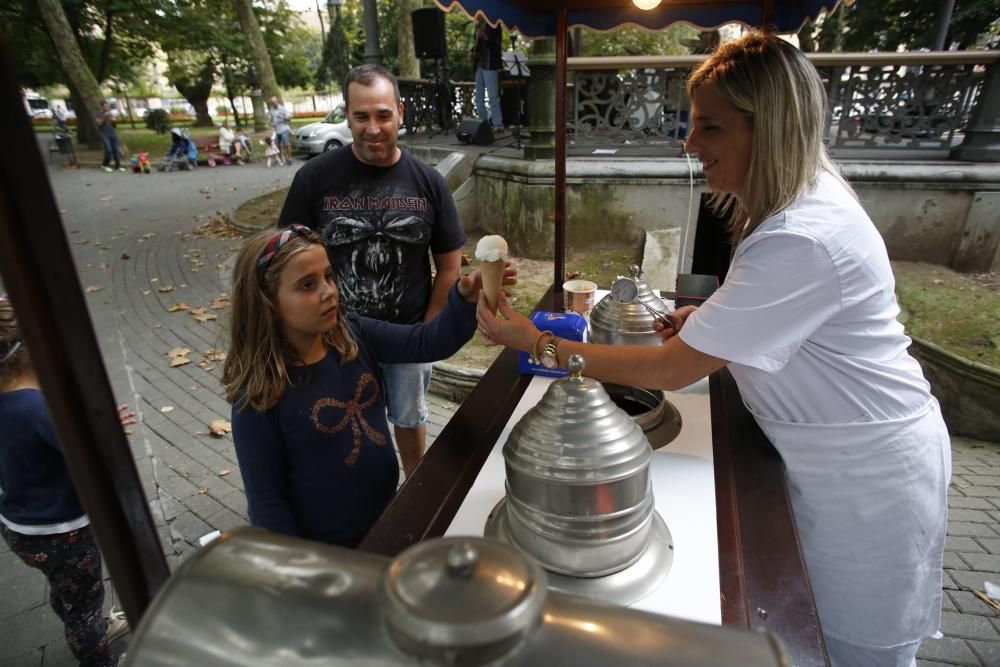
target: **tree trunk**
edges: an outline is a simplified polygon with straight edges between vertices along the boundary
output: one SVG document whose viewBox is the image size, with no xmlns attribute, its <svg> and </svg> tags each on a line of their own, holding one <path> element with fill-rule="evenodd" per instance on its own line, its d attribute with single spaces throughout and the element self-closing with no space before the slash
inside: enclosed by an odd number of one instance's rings
<svg viewBox="0 0 1000 667">
<path fill-rule="evenodd" d="M 265 100 L 276 97 L 281 101 L 281 94 L 278 88 L 271 61 L 264 42 L 262 34 L 251 5 L 251 0 L 232 0 L 234 8 L 237 14 L 242 30 L 247 41 L 257 80 Z"/>
<path fill-rule="evenodd" d="M 79 97 L 80 107 L 76 109 L 78 127 L 87 124 L 87 130 L 80 129 L 80 137 L 87 137 L 87 146 L 93 149 L 100 149 L 101 145 L 95 116 L 100 107 L 102 95 L 97 80 L 85 61 L 61 4 L 60 0 L 38 0 L 38 5 L 44 21 L 51 36 L 61 68 Z"/>
<path fill-rule="evenodd" d="M 422 6 L 422 0 L 398 0 L 397 8 L 398 56 L 399 77 L 404 78 L 420 78 L 420 62 L 416 57 L 413 34 L 411 12 Z"/>
<path fill-rule="evenodd" d="M 206 127 L 214 125 L 208 107 L 208 100 L 211 95 L 216 70 L 213 62 L 209 59 L 194 76 L 182 76 L 172 75 L 168 69 L 168 80 L 195 109 L 196 117 L 194 125 Z"/>
</svg>

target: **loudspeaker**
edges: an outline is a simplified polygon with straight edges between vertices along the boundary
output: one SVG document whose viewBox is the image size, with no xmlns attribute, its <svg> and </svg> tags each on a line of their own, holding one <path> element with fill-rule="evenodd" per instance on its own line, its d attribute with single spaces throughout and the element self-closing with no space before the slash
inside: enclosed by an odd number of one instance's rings
<svg viewBox="0 0 1000 667">
<path fill-rule="evenodd" d="M 476 145 L 488 145 L 493 143 L 494 137 L 492 129 L 488 121 L 476 119 L 463 119 L 456 130 L 456 135 L 459 140 L 464 143 L 470 143 Z"/>
<path fill-rule="evenodd" d="M 411 14 L 414 46 L 417 58 L 432 59 L 444 58 L 446 54 L 445 25 L 444 12 L 436 7 L 429 7 L 413 10 Z"/>
</svg>

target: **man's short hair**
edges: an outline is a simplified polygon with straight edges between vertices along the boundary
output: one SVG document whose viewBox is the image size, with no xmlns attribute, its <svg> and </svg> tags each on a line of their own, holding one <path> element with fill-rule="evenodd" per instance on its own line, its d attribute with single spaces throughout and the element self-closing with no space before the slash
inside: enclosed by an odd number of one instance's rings
<svg viewBox="0 0 1000 667">
<path fill-rule="evenodd" d="M 353 82 L 357 82 L 365 86 L 372 86 L 377 79 L 383 79 L 389 81 L 392 85 L 395 97 L 395 101 L 397 105 L 401 102 L 401 97 L 398 82 L 395 76 L 383 66 L 375 64 L 365 64 L 352 68 L 347 74 L 344 80 L 342 89 L 344 100 L 345 108 L 349 108 L 348 95 L 349 85 Z"/>
</svg>

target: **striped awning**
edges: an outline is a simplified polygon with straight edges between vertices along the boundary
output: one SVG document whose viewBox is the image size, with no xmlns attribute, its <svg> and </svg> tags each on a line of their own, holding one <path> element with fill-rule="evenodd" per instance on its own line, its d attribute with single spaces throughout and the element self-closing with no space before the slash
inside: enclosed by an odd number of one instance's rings
<svg viewBox="0 0 1000 667">
<path fill-rule="evenodd" d="M 808 18 L 816 18 L 822 11 L 831 12 L 841 0 L 737 0 L 713 2 L 709 0 L 664 0 L 652 10 L 639 9 L 629 0 L 435 0 L 436 4 L 445 11 L 459 10 L 471 17 L 484 16 L 492 25 L 500 21 L 509 29 L 528 37 L 552 36 L 556 31 L 556 10 L 566 9 L 568 28 L 580 26 L 600 31 L 607 31 L 623 25 L 633 25 L 652 30 L 660 30 L 676 23 L 688 24 L 699 29 L 712 29 L 727 23 L 738 22 L 753 27 L 771 26 L 777 33 L 797 32 Z"/>
</svg>

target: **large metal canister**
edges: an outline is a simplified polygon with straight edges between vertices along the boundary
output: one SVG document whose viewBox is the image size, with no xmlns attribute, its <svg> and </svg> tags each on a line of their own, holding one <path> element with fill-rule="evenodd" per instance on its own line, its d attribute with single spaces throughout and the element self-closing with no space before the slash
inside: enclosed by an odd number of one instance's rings
<svg viewBox="0 0 1000 667">
<path fill-rule="evenodd" d="M 667 304 L 654 293 L 643 279 L 637 266 L 632 266 L 631 270 L 638 292 L 633 303 L 620 303 L 609 294 L 601 299 L 590 314 L 590 340 L 595 343 L 658 346 L 662 344 L 662 340 L 654 328 L 655 317 L 650 311 L 665 313 L 669 311 Z"/>
<path fill-rule="evenodd" d="M 546 574 L 534 561 L 506 544 L 477 538 L 432 539 L 410 548 L 394 560 L 251 529 L 230 531 L 186 560 L 159 592 L 135 632 L 127 653 L 129 667 L 300 667 L 448 665 L 452 666 L 535 667 L 539 665 L 705 667 L 778 667 L 790 664 L 774 635 L 711 626 L 603 604 L 546 590 Z"/>
<path fill-rule="evenodd" d="M 566 364 L 572 376 L 552 383 L 538 404 L 529 410 L 514 427 L 503 449 L 506 470 L 507 528 L 511 539 L 550 571 L 581 577 L 599 577 L 619 571 L 636 562 L 647 546 L 655 507 L 648 470 L 652 451 L 641 427 L 612 401 L 600 382 L 582 376 L 583 360 L 576 355 Z"/>
</svg>

